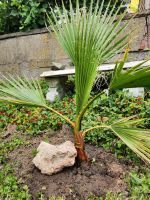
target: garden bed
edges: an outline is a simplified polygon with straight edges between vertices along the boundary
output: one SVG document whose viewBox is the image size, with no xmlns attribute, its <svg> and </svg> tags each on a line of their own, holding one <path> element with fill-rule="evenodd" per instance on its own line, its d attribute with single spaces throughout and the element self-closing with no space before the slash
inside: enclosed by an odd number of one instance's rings
<svg viewBox="0 0 150 200">
<path fill-rule="evenodd" d="M 29 187 L 30 192 L 32 196 L 32 199 L 36 199 L 39 192 L 43 193 L 45 197 L 56 196 L 63 196 L 68 200 L 77 199 L 79 200 L 86 199 L 92 194 L 98 196 L 105 196 L 107 192 L 125 192 L 127 195 L 127 184 L 123 181 L 124 175 L 128 168 L 128 166 L 118 162 L 114 155 L 110 153 L 106 153 L 103 148 L 97 148 L 92 145 L 87 145 L 86 149 L 88 153 L 90 159 L 88 164 L 84 163 L 80 166 L 76 164 L 75 166 L 71 167 L 65 169 L 61 172 L 51 176 L 44 175 L 33 165 L 32 161 L 34 153 L 33 152 L 39 145 L 40 141 L 45 140 L 53 144 L 59 144 L 67 140 L 72 140 L 71 134 L 67 133 L 68 132 L 64 130 L 51 133 L 51 134 L 47 133 L 42 136 L 30 139 L 30 145 L 23 146 L 12 152 L 11 152 L 9 156 L 12 167 L 16 163 L 14 170 L 16 175 L 18 179 L 22 178 Z"/>
<path fill-rule="evenodd" d="M 150 175 L 149 168 L 117 138 L 112 133 L 107 130 L 102 131 L 100 130 L 89 133 L 86 138 L 86 150 L 89 156 L 89 161 L 87 164 L 77 165 L 65 169 L 60 173 L 50 176 L 44 175 L 33 165 L 32 161 L 37 152 L 37 148 L 41 141 L 45 141 L 54 144 L 59 144 L 67 140 L 73 140 L 71 130 L 65 125 L 62 126 L 63 121 L 54 116 L 44 110 L 27 108 L 16 106 L 9 106 L 1 104 L 0 112 L 1 112 L 0 118 L 1 122 L 0 145 L 0 199 L 4 200 L 8 199 L 15 200 L 17 199 L 22 200 L 56 200 L 71 200 L 83 200 L 87 199 L 92 200 L 122 200 L 126 199 L 132 200 L 136 199 L 149 200 L 150 183 L 149 179 Z M 85 127 L 89 126 L 95 118 L 99 121 L 108 120 L 108 124 L 118 118 L 140 113 L 141 117 L 149 117 L 149 98 L 143 99 L 126 97 L 121 92 L 108 98 L 104 95 L 101 100 L 97 101 L 92 108 L 94 111 L 92 115 L 90 108 L 84 119 Z M 56 101 L 53 106 L 57 108 L 61 108 L 66 115 L 70 115 L 70 112 L 74 113 L 74 98 L 69 96 L 60 101 Z M 9 124 L 17 126 L 10 134 L 6 134 Z M 145 121 L 144 127 L 149 127 L 149 121 Z M 53 117 L 55 118 L 54 123 L 51 123 Z M 101 107 L 98 106 L 100 101 Z"/>
</svg>

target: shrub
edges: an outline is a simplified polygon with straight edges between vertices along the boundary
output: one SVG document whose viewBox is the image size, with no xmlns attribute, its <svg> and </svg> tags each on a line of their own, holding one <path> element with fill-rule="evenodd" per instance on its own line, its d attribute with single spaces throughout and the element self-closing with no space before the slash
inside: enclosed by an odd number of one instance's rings
<svg viewBox="0 0 150 200">
<path fill-rule="evenodd" d="M 54 8 L 57 2 L 60 7 L 62 6 L 61 1 L 62 0 L 56 0 L 58 1 L 52 0 L 46 0 L 48 1 L 40 0 L 27 0 L 29 1 L 23 0 L 10 0 L 8 1 L 4 0 L 0 0 L 0 34 L 13 32 L 22 31 L 27 31 L 32 29 L 45 27 L 45 24 L 46 18 L 44 17 L 45 13 L 50 11 L 49 5 L 50 6 Z M 69 0 L 64 0 L 65 5 L 68 6 L 69 4 Z M 76 0 L 72 0 L 74 7 L 75 5 Z M 119 0 L 117 6 L 123 1 Z M 115 0 L 112 0 L 111 4 L 113 5 Z M 83 0 L 80 0 L 81 5 L 83 2 Z M 108 2 L 108 0 L 105 0 L 106 5 Z"/>
</svg>

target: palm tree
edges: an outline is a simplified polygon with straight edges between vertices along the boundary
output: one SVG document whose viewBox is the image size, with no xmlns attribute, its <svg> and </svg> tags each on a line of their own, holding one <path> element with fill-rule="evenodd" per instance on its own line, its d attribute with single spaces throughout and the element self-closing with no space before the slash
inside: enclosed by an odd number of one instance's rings
<svg viewBox="0 0 150 200">
<path fill-rule="evenodd" d="M 64 5 L 62 11 L 57 5 L 57 14 L 51 9 L 51 17 L 48 16 L 49 23 L 57 38 L 61 45 L 68 55 L 75 66 L 75 77 L 76 99 L 76 117 L 73 122 L 67 117 L 63 115 L 58 111 L 47 105 L 38 81 L 25 79 L 9 77 L 10 78 L 5 77 L 0 86 L 0 97 L 1 101 L 33 106 L 37 106 L 45 108 L 57 114 L 67 122 L 73 129 L 75 145 L 77 150 L 79 161 L 87 161 L 88 157 L 85 151 L 84 137 L 88 131 L 100 128 L 105 128 L 109 129 L 128 145 L 129 147 L 143 159 L 150 163 L 150 130 L 140 130 L 134 126 L 142 120 L 136 119 L 133 120 L 133 117 L 120 120 L 110 125 L 101 124 L 86 130 L 82 130 L 82 119 L 86 111 L 96 98 L 100 98 L 101 93 L 100 93 L 91 99 L 90 94 L 97 72 L 97 67 L 127 47 L 130 36 L 127 34 L 123 36 L 122 35 L 129 23 L 129 22 L 120 25 L 122 20 L 127 13 L 125 12 L 118 16 L 121 6 L 116 9 L 117 0 L 110 11 L 110 1 L 104 12 L 104 0 L 99 7 L 99 0 L 95 6 L 93 6 L 93 1 L 91 1 L 90 8 L 86 10 L 86 0 L 81 9 L 77 0 L 76 5 L 76 9 L 74 10 L 70 0 L 70 11 L 67 10 Z M 128 55 L 127 50 L 122 61 L 116 63 L 114 74 L 109 87 L 110 91 L 120 88 L 131 87 L 146 87 L 150 86 L 149 78 L 150 74 L 150 67 L 141 67 L 143 63 L 137 65 L 126 71 L 123 68 Z"/>
</svg>

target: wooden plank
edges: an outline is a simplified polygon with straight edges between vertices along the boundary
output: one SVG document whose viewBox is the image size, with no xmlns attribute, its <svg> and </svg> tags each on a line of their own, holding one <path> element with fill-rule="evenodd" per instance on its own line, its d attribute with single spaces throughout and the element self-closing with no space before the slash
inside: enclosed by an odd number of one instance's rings
<svg viewBox="0 0 150 200">
<path fill-rule="evenodd" d="M 44 72 L 39 76 L 42 77 L 59 77 L 63 76 L 74 75 L 75 73 L 75 69 L 65 69 L 65 70 L 49 71 Z M 115 64 L 104 64 L 98 67 L 98 71 L 110 71 L 114 70 L 115 66 Z M 141 63 L 143 61 L 132 61 L 134 62 L 129 62 L 125 63 L 124 68 L 124 69 L 131 68 L 131 67 Z M 147 66 L 150 65 L 150 61 L 146 62 L 148 63 L 143 64 L 143 66 Z"/>
</svg>

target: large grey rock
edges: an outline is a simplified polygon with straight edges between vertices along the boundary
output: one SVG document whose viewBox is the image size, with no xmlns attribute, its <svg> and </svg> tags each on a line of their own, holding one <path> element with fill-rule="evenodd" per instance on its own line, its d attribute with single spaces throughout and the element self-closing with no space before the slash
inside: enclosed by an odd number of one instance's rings
<svg viewBox="0 0 150 200">
<path fill-rule="evenodd" d="M 39 168 L 43 174 L 51 175 L 60 171 L 65 167 L 73 166 L 75 162 L 75 159 L 77 155 L 77 152 L 74 145 L 71 141 L 66 141 L 66 142 L 59 145 L 53 145 L 42 141 L 39 146 L 37 150 L 39 151 L 33 160 L 33 162 L 37 168 Z"/>
</svg>

